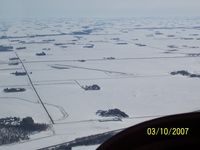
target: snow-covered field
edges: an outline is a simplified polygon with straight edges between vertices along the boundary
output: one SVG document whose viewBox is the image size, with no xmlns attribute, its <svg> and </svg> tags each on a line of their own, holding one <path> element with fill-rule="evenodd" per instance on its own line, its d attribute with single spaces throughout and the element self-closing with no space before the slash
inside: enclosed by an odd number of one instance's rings
<svg viewBox="0 0 200 150">
<path fill-rule="evenodd" d="M 147 120 L 158 117 L 173 114 L 200 110 L 200 103 L 199 99 L 200 95 L 200 78 L 192 78 L 180 75 L 172 76 L 170 73 L 174 71 L 185 70 L 194 74 L 200 74 L 200 28 L 199 26 L 200 20 L 195 18 L 155 19 L 138 19 L 79 19 L 29 20 L 6 22 L 1 21 L 0 28 L 0 46 L 13 46 L 12 51 L 0 51 L 0 118 L 11 117 L 22 117 L 31 116 L 36 122 L 41 123 L 51 124 L 52 128 L 50 130 L 32 135 L 30 140 L 12 144 L 1 146 L 0 149 L 4 150 L 25 149 L 37 149 L 71 141 L 78 138 L 128 127 Z M 109 118 L 101 117 L 96 115 L 97 110 L 105 110 L 117 108 L 129 115 L 129 117 L 120 121 L 113 121 Z M 26 88 L 25 92 L 4 93 L 4 88 Z M 101 89 L 94 91 L 87 91 L 82 88 L 88 85 L 94 84 L 99 85 Z M 12 65 L 13 60 L 8 59 L 19 56 L 20 60 L 18 65 Z M 29 76 L 16 76 L 12 73 L 27 71 Z M 74 149 L 94 149 L 98 146 L 91 146 L 87 148 L 83 147 L 75 147 Z M 47 55 L 41 56 L 35 55 L 43 52 Z M 47 109 L 49 116 L 45 109 Z"/>
</svg>

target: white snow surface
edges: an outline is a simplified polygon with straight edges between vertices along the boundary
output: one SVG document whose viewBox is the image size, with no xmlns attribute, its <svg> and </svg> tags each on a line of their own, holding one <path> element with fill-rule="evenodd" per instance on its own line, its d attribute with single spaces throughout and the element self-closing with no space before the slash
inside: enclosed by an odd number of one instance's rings
<svg viewBox="0 0 200 150">
<path fill-rule="evenodd" d="M 39 133 L 30 136 L 30 140 L 24 141 L 17 143 L 0 146 L 0 150 L 29 149 L 37 149 L 71 141 L 77 138 L 129 127 L 144 121 L 163 116 L 174 114 L 200 110 L 200 103 L 199 99 L 200 95 L 200 78 L 191 78 L 179 75 L 173 76 L 169 72 L 181 70 L 186 70 L 191 73 L 200 74 L 200 60 L 198 56 L 191 56 L 191 54 L 200 54 L 200 35 L 199 20 L 186 18 L 178 19 L 136 19 L 99 19 L 81 20 L 65 19 L 43 20 L 30 20 L 14 22 L 4 22 L 0 29 L 5 32 L 1 32 L 0 37 L 5 36 L 9 38 L 0 38 L 0 45 L 7 46 L 13 46 L 13 51 L 3 52 L 0 51 L 0 118 L 10 117 L 10 116 L 23 118 L 30 115 L 36 122 L 50 124 L 52 128 L 46 131 Z M 25 71 L 21 63 L 17 65 L 9 65 L 9 58 L 16 57 L 16 52 L 22 61 L 31 79 L 33 85 L 52 118 L 55 124 L 52 125 L 50 119 L 41 104 L 27 76 L 16 76 L 10 73 L 18 71 Z M 95 115 L 98 110 L 105 110 L 117 108 L 128 114 L 129 118 L 116 121 L 100 122 L 106 118 Z M 26 92 L 8 93 L 3 92 L 4 88 L 11 88 L 16 87 L 26 88 Z M 101 90 L 95 91 L 86 91 L 81 87 L 94 84 L 100 85 Z M 73 150 L 94 150 L 97 146 L 83 146 L 73 148 Z M 82 31 L 88 29 L 92 30 L 91 34 L 74 35 L 73 32 Z M 46 52 L 46 56 L 37 56 L 36 53 Z M 83 46 L 94 44 L 94 48 L 87 48 Z M 20 47 L 26 47 L 26 49 L 16 49 Z M 144 44 L 140 47 L 138 44 Z"/>
</svg>

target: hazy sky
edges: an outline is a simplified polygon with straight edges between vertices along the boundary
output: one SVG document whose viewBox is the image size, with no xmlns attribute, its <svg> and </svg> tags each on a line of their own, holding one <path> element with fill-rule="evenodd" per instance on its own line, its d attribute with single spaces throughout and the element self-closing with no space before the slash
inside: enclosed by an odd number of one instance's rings
<svg viewBox="0 0 200 150">
<path fill-rule="evenodd" d="M 143 16 L 147 17 L 156 16 L 198 16 L 200 13 L 200 0 L 0 0 L 0 18 L 22 18 L 27 17 L 25 18 L 40 17 L 132 17 Z"/>
</svg>

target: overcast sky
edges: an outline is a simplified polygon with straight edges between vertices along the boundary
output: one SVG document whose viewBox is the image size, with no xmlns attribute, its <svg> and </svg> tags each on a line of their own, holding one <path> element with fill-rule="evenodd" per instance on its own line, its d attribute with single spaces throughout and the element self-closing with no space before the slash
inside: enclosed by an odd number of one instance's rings
<svg viewBox="0 0 200 150">
<path fill-rule="evenodd" d="M 200 13 L 200 0 L 0 0 L 0 18 L 20 18 L 51 17 L 70 17 L 68 18 L 75 17 L 135 17 L 142 16 L 147 17 L 156 16 L 154 17 L 161 16 L 198 16 Z"/>
</svg>

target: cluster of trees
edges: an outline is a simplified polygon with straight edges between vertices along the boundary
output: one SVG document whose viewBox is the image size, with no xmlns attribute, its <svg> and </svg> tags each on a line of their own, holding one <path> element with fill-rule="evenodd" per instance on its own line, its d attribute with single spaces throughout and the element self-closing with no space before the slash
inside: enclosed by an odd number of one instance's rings
<svg viewBox="0 0 200 150">
<path fill-rule="evenodd" d="M 23 129 L 12 126 L 7 126 L 9 127 L 3 126 L 4 127 L 0 126 L 0 145 L 13 143 L 16 142 L 20 141 L 21 140 L 27 140 L 29 139 L 28 134 L 27 132 L 23 131 Z"/>
<path fill-rule="evenodd" d="M 190 73 L 189 72 L 184 70 L 179 70 L 181 71 L 176 71 L 169 73 L 172 75 L 180 75 L 187 76 L 193 78 L 200 78 L 200 74 L 196 74 Z"/>
<path fill-rule="evenodd" d="M 116 108 L 115 109 L 103 110 L 99 110 L 96 112 L 96 116 L 97 115 L 104 117 L 112 117 L 125 118 L 129 117 L 126 113 Z"/>
<path fill-rule="evenodd" d="M 89 85 L 88 87 L 88 85 L 81 87 L 85 90 L 100 90 L 101 89 L 100 86 L 99 86 L 95 84 L 93 85 Z"/>
<path fill-rule="evenodd" d="M 17 117 L 10 117 L 6 118 L 1 118 L 0 121 L 0 145 L 13 143 L 22 140 L 27 140 L 29 139 L 29 135 L 33 133 L 34 132 L 40 132 L 48 129 L 49 126 L 46 124 L 41 124 L 35 123 L 33 119 L 30 117 L 28 117 L 21 119 Z"/>
<path fill-rule="evenodd" d="M 0 51 L 12 51 L 13 47 L 14 46 L 6 46 L 0 45 Z"/>
</svg>

